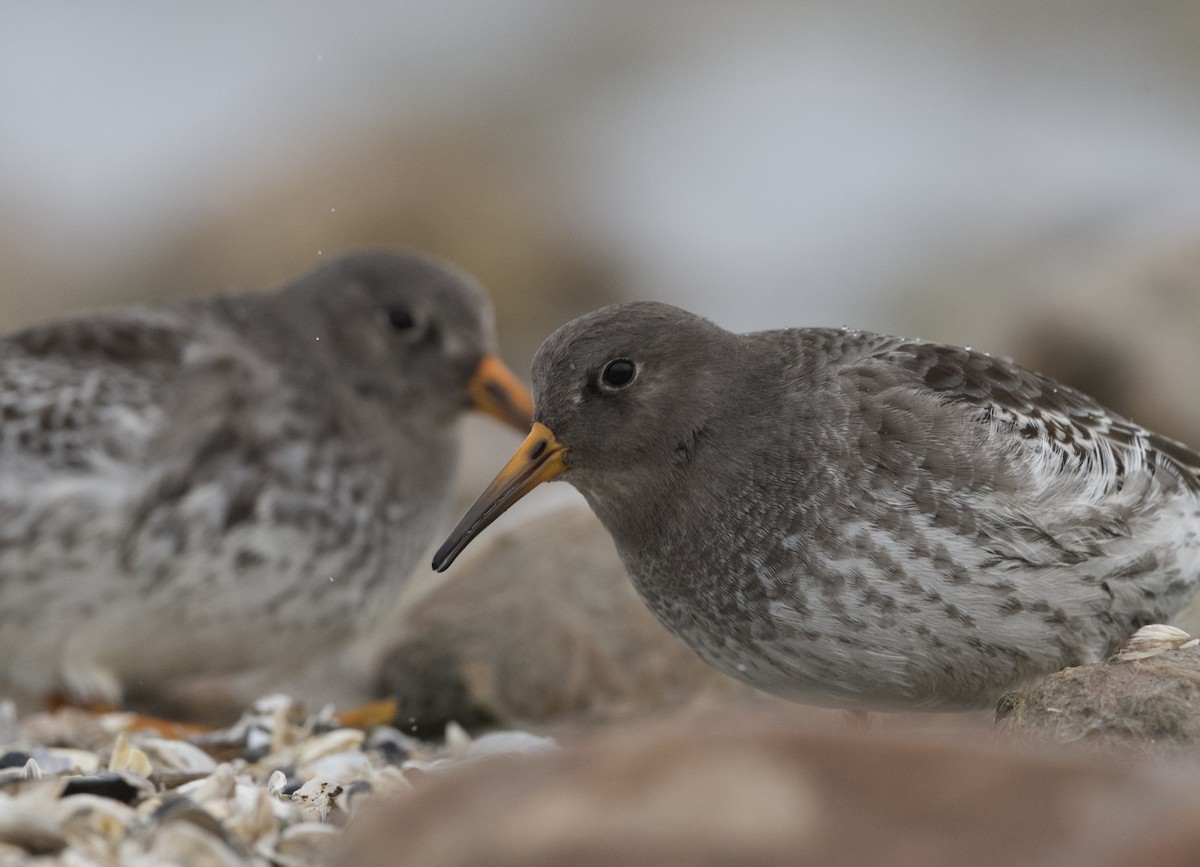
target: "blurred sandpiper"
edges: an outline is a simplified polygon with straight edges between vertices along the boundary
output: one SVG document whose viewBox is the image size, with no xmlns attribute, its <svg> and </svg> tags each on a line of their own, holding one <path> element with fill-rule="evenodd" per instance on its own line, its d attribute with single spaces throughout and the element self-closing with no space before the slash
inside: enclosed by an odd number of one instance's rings
<svg viewBox="0 0 1200 867">
<path fill-rule="evenodd" d="M 32 694 L 63 690 L 78 700 L 118 703 L 127 684 L 147 691 L 181 674 L 302 666 L 306 658 L 330 652 L 384 611 L 442 519 L 457 451 L 456 419 L 472 405 L 526 432 L 532 407 L 528 392 L 496 357 L 491 306 L 482 288 L 462 270 L 413 255 L 367 252 L 331 261 L 277 292 L 210 298 L 161 308 L 129 308 L 31 328 L 0 339 L 0 691 Z"/>
</svg>

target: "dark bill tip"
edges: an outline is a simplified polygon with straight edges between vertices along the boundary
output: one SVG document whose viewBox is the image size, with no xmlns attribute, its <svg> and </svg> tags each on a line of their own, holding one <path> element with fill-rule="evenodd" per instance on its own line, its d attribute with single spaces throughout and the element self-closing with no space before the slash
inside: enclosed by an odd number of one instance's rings
<svg viewBox="0 0 1200 867">
<path fill-rule="evenodd" d="M 558 442 L 548 427 L 535 422 L 528 436 L 505 466 L 460 520 L 433 558 L 432 567 L 438 572 L 444 572 L 473 539 L 513 504 L 536 486 L 557 476 L 566 469 L 564 458 L 567 449 Z"/>
</svg>

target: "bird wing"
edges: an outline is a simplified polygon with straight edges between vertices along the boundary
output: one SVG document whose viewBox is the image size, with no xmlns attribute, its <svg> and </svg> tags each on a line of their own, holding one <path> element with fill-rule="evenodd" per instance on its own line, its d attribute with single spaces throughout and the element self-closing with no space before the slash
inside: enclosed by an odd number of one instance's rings
<svg viewBox="0 0 1200 867">
<path fill-rule="evenodd" d="M 49 324 L 19 332 L 0 342 L 0 507 L 29 519 L 8 524 L 10 530 L 27 538 L 42 520 L 36 516 L 79 514 L 79 522 L 104 514 L 109 526 L 123 525 L 126 534 L 135 533 L 151 503 L 182 498 L 195 486 L 212 481 L 229 468 L 244 465 L 244 454 L 262 449 L 278 427 L 289 422 L 277 368 L 258 363 L 253 350 L 229 331 L 182 308 L 155 310 L 135 308 Z M 232 493 L 225 509 L 237 509 L 238 496 Z"/>
<path fill-rule="evenodd" d="M 82 473 L 133 460 L 164 422 L 159 396 L 161 385 L 179 371 L 188 337 L 176 321 L 151 311 L 125 311 L 113 314 L 64 321 L 31 328 L 6 337 L 0 345 L 0 451 L 6 476 L 18 475 L 27 478 L 66 471 Z"/>
<path fill-rule="evenodd" d="M 1132 476 L 1144 472 L 1164 483 L 1174 480 L 1193 492 L 1200 492 L 1200 456 L 1179 442 L 1152 432 L 1103 407 L 1089 396 L 1008 360 L 973 350 L 916 341 L 888 339 L 873 347 L 858 363 L 861 372 L 883 364 L 892 368 L 907 385 L 926 390 L 951 409 L 965 409 L 973 423 L 986 426 L 1002 438 L 1024 441 L 1026 457 L 1037 453 L 1045 462 L 1043 469 L 1048 476 L 1087 477 L 1108 492 L 1119 491 Z"/>
<path fill-rule="evenodd" d="M 842 343 L 833 365 L 838 391 L 850 405 L 862 463 L 860 484 L 883 515 L 908 514 L 933 532 L 953 538 L 976 568 L 1067 568 L 1096 556 L 1122 566 L 1141 563 L 1148 545 L 1164 544 L 1172 534 L 1183 532 L 1200 490 L 1200 458 L 1181 444 L 1153 433 L 1106 409 L 1086 395 L 1011 362 L 971 350 L 866 334 L 827 338 Z"/>
</svg>

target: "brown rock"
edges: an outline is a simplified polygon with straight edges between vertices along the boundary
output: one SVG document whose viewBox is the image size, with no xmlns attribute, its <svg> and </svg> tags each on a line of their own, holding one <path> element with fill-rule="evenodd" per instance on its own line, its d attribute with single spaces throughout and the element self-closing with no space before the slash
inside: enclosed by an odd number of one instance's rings
<svg viewBox="0 0 1200 867">
<path fill-rule="evenodd" d="M 1003 698 L 997 714 L 999 730 L 1008 734 L 1041 738 L 1061 743 L 1080 743 L 1093 746 L 1116 747 L 1140 751 L 1161 750 L 1200 759 L 1200 647 L 1193 646 L 1129 661 L 1114 660 L 1066 669 L 1051 676 L 1035 688 L 1024 693 L 1011 693 Z"/>
<path fill-rule="evenodd" d="M 445 581 L 406 608 L 394 629 L 398 640 L 384 656 L 377 675 L 378 694 L 398 697 L 401 719 L 414 726 L 438 729 L 450 718 L 466 725 L 495 721 L 543 722 L 569 715 L 609 718 L 691 702 L 761 695 L 707 666 L 654 619 L 633 590 L 607 533 L 586 507 L 570 507 L 496 536 L 475 558 L 448 572 Z"/>
<path fill-rule="evenodd" d="M 1194 768 L 1098 761 L 1060 750 L 1051 755 L 992 741 L 813 728 L 786 714 L 711 719 L 686 731 L 665 724 L 608 730 L 563 753 L 487 761 L 439 776 L 393 800 L 384 801 L 349 825 L 334 864 L 367 866 L 403 863 L 434 867 L 558 867 L 709 865 L 922 865 L 1186 865 L 1200 860 L 1200 788 Z"/>
</svg>

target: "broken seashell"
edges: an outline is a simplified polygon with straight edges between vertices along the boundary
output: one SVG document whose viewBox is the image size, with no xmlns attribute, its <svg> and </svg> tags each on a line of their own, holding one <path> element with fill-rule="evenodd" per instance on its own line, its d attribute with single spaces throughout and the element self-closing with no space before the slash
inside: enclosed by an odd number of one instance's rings
<svg viewBox="0 0 1200 867">
<path fill-rule="evenodd" d="M 326 820 L 335 808 L 335 799 L 344 791 L 344 787 L 335 781 L 318 777 L 314 777 L 292 794 L 291 799 L 300 806 L 301 815 L 307 818 L 316 818 L 322 821 Z"/>
<path fill-rule="evenodd" d="M 101 762 L 94 752 L 79 749 L 59 748 L 47 748 L 38 746 L 31 751 L 32 758 L 37 761 L 44 774 L 51 775 L 67 774 L 80 775 L 95 774 L 100 768 Z"/>
<path fill-rule="evenodd" d="M 395 765 L 389 765 L 376 772 L 372 784 L 373 789 L 372 796 L 388 797 L 403 791 L 407 792 L 413 790 L 413 783 L 406 777 L 402 768 Z"/>
<path fill-rule="evenodd" d="M 216 771 L 217 763 L 201 749 L 185 741 L 154 737 L 142 737 L 137 740 L 138 746 L 149 759 L 156 773 L 161 774 L 208 774 Z"/>
<path fill-rule="evenodd" d="M 19 848 L 29 855 L 47 855 L 59 852 L 67 846 L 67 841 L 60 828 L 57 820 L 58 794 L 60 787 L 51 782 L 26 787 L 15 797 L 0 791 L 0 844 L 8 844 Z"/>
<path fill-rule="evenodd" d="M 507 730 L 491 732 L 482 735 L 473 741 L 468 752 L 470 758 L 502 754 L 528 754 L 558 751 L 559 747 L 556 741 L 551 738 L 537 735 L 528 732 Z"/>
<path fill-rule="evenodd" d="M 268 793 L 278 798 L 284 797 L 283 790 L 288 783 L 286 774 L 280 770 L 276 770 L 271 773 L 266 786 Z"/>
<path fill-rule="evenodd" d="M 325 756 L 350 750 L 359 750 L 365 739 L 365 732 L 356 729 L 342 728 L 308 738 L 297 746 L 295 753 L 295 762 L 297 766 L 307 765 Z"/>
<path fill-rule="evenodd" d="M 232 765 L 227 763 L 221 763 L 213 773 L 206 778 L 182 785 L 176 790 L 176 794 L 202 804 L 213 801 L 226 800 L 233 797 L 236 790 L 237 781 L 236 774 Z"/>
<path fill-rule="evenodd" d="M 147 778 L 153 773 L 153 767 L 147 755 L 140 749 L 131 745 L 127 734 L 122 733 L 117 736 L 107 768 L 111 771 L 124 771 Z"/>
<path fill-rule="evenodd" d="M 126 836 L 127 829 L 137 816 L 135 810 L 127 805 L 110 798 L 86 794 L 63 797 L 59 803 L 58 816 L 61 830 L 71 848 L 89 857 L 98 863 L 120 863 L 120 847 Z"/>
<path fill-rule="evenodd" d="M 456 722 L 452 721 L 446 724 L 444 734 L 446 754 L 452 758 L 465 758 L 469 753 L 472 741 L 471 737 L 461 725 Z"/>
<path fill-rule="evenodd" d="M 369 780 L 375 774 L 375 767 L 368 755 L 358 750 L 348 750 L 324 756 L 315 761 L 297 767 L 296 774 L 302 781 L 318 777 L 334 781 L 344 786 L 348 786 L 357 781 Z"/>
<path fill-rule="evenodd" d="M 243 855 L 219 838 L 188 821 L 172 821 L 156 829 L 148 846 L 146 863 L 160 864 L 202 864 L 208 867 L 243 867 L 247 862 Z"/>
<path fill-rule="evenodd" d="M 1116 661 L 1125 662 L 1152 657 L 1173 650 L 1191 647 L 1200 644 L 1200 639 L 1194 639 L 1186 632 L 1176 627 L 1164 624 L 1150 624 L 1140 628 L 1128 639 L 1115 656 Z"/>
<path fill-rule="evenodd" d="M 330 845 L 339 837 L 340 829 L 330 824 L 310 821 L 297 823 L 283 830 L 275 846 L 275 861 L 285 867 L 305 867 L 317 863 L 322 863 Z"/>
</svg>

